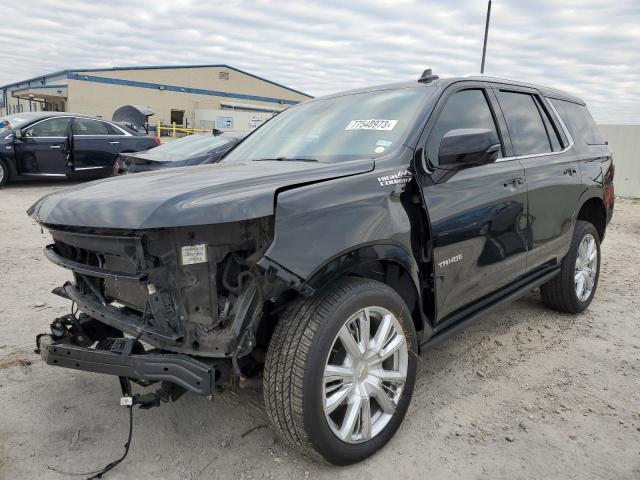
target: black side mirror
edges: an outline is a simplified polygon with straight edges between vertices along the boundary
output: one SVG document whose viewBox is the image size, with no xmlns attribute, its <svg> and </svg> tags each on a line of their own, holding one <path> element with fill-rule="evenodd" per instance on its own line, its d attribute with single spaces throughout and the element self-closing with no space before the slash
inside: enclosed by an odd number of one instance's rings
<svg viewBox="0 0 640 480">
<path fill-rule="evenodd" d="M 15 139 L 21 139 L 23 137 L 22 132 L 22 130 L 18 128 L 18 129 L 15 130 L 13 135 Z"/>
<path fill-rule="evenodd" d="M 495 132 L 487 129 L 456 129 L 448 132 L 444 135 L 440 143 L 438 157 L 440 165 L 444 167 L 462 168 L 472 166 L 481 165 L 495 161 L 501 151 L 501 146 Z"/>
</svg>

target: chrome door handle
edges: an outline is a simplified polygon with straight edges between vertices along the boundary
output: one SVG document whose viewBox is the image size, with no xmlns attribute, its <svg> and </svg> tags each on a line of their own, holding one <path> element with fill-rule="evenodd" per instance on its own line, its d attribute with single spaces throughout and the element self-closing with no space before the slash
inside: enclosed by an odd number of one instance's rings
<svg viewBox="0 0 640 480">
<path fill-rule="evenodd" d="M 504 187 L 507 188 L 513 187 L 514 188 L 524 185 L 524 180 L 521 178 L 514 178 L 504 183 Z"/>
<path fill-rule="evenodd" d="M 119 141 L 109 141 L 110 144 L 119 144 Z"/>
<path fill-rule="evenodd" d="M 51 144 L 50 149 L 61 149 L 61 146 L 59 145 L 52 145 Z"/>
</svg>

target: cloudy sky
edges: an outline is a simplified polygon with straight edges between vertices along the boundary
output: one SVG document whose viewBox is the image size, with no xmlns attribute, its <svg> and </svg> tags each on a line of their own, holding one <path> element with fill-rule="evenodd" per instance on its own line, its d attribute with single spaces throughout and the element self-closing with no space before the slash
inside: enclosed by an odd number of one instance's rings
<svg viewBox="0 0 640 480">
<path fill-rule="evenodd" d="M 478 74 L 487 1 L 329 0 L 315 2 L 263 1 L 117 0 L 83 1 L 25 0 L 8 2 L 0 8 L 5 19 L 0 30 L 0 85 L 61 69 L 143 65 L 227 63 L 316 96 L 350 88 L 416 78 L 427 65 L 442 76 Z M 640 0 L 528 0 L 494 0 L 486 70 L 488 75 L 527 80 L 561 88 L 585 98 L 599 123 L 640 123 Z"/>
</svg>

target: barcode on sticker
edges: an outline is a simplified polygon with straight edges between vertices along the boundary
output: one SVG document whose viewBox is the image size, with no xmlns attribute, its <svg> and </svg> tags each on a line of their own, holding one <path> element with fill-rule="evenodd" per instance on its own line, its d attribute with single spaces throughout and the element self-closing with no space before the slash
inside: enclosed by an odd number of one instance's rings
<svg viewBox="0 0 640 480">
<path fill-rule="evenodd" d="M 369 119 L 367 120 L 353 120 L 349 122 L 345 129 L 346 130 L 382 130 L 389 131 L 393 129 L 399 120 L 373 119 Z"/>
<path fill-rule="evenodd" d="M 199 245 L 183 246 L 181 252 L 182 265 L 188 265 L 207 262 L 207 247 L 204 243 Z"/>
</svg>

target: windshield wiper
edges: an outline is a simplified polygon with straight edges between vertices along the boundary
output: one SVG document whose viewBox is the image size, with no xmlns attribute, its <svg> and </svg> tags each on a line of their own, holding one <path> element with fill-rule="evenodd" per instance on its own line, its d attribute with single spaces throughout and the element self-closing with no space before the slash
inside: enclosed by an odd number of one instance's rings
<svg viewBox="0 0 640 480">
<path fill-rule="evenodd" d="M 282 157 L 278 157 L 276 158 L 267 158 L 255 159 L 252 161 L 290 161 L 309 162 L 318 162 L 318 160 L 310 158 L 300 158 Z"/>
</svg>

